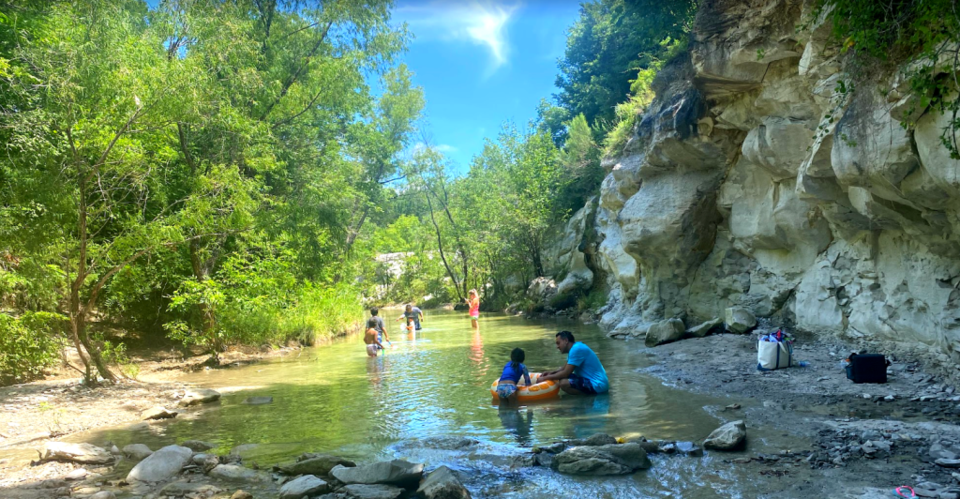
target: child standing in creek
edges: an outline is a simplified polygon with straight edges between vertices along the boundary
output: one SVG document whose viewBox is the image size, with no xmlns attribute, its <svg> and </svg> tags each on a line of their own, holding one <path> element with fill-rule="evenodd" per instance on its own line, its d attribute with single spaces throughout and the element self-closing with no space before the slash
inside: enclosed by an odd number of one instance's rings
<svg viewBox="0 0 960 499">
<path fill-rule="evenodd" d="M 468 298 L 464 299 L 469 306 L 469 314 L 471 321 L 471 325 L 473 329 L 478 329 L 479 325 L 478 325 L 480 301 L 476 289 L 471 289 L 468 294 Z"/>
</svg>

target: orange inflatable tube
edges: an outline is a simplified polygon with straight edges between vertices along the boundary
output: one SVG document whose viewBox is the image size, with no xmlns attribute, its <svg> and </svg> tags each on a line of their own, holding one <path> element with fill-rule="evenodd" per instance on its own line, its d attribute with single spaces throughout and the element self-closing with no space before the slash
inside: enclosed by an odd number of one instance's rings
<svg viewBox="0 0 960 499">
<path fill-rule="evenodd" d="M 545 400 L 559 396 L 559 384 L 552 380 L 537 382 L 541 373 L 530 373 L 531 385 L 526 385 L 522 377 L 518 385 L 518 402 L 532 402 Z M 491 386 L 490 391 L 496 401 L 500 401 L 496 391 L 499 382 L 498 378 Z"/>
</svg>

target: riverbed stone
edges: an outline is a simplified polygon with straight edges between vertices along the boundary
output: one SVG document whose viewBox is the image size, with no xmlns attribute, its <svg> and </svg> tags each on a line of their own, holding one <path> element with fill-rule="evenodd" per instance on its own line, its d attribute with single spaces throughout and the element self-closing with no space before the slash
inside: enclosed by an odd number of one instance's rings
<svg viewBox="0 0 960 499">
<path fill-rule="evenodd" d="M 750 311 L 743 307 L 730 307 L 725 309 L 724 317 L 724 321 L 728 330 L 734 333 L 745 333 L 751 330 L 757 325 L 757 321 L 755 315 Z"/>
<path fill-rule="evenodd" d="M 426 477 L 421 483 L 416 493 L 421 495 L 426 499 L 470 499 L 471 495 L 458 478 L 457 474 L 445 466 L 440 466 Z"/>
<path fill-rule="evenodd" d="M 66 474 L 63 478 L 70 481 L 81 480 L 87 477 L 89 473 L 86 469 L 82 468 L 78 468 Z"/>
<path fill-rule="evenodd" d="M 694 337 L 706 337 L 710 332 L 715 330 L 722 326 L 723 322 L 721 318 L 718 317 L 692 327 L 687 330 L 686 333 Z"/>
<path fill-rule="evenodd" d="M 395 486 L 379 484 L 352 484 L 339 489 L 336 497 L 347 499 L 397 499 L 403 495 L 404 489 Z"/>
<path fill-rule="evenodd" d="M 156 406 L 146 410 L 141 413 L 141 418 L 144 420 L 156 420 L 173 418 L 177 416 L 178 412 L 167 409 L 161 406 Z"/>
<path fill-rule="evenodd" d="M 305 496 L 311 496 L 324 493 L 329 490 L 329 484 L 325 481 L 313 475 L 303 475 L 284 484 L 281 488 L 279 493 L 280 499 L 299 499 Z"/>
<path fill-rule="evenodd" d="M 300 475 L 312 475 L 329 476 L 332 469 L 337 466 L 351 467 L 355 467 L 356 463 L 350 460 L 331 455 L 319 454 L 307 459 L 294 463 L 280 466 L 280 471 L 285 474 L 293 476 Z"/>
<path fill-rule="evenodd" d="M 267 481 L 271 478 L 265 473 L 250 469 L 243 466 L 231 464 L 220 464 L 211 469 L 208 474 L 213 477 L 223 479 L 223 480 L 261 482 Z"/>
<path fill-rule="evenodd" d="M 346 484 L 375 484 L 394 485 L 402 487 L 415 487 L 419 482 L 423 474 L 423 464 L 408 462 L 404 460 L 391 460 L 353 467 L 335 466 L 330 473 L 338 480 Z"/>
<path fill-rule="evenodd" d="M 570 474 L 598 476 L 605 475 L 620 475 L 632 473 L 641 469 L 646 469 L 652 466 L 643 448 L 636 443 L 596 446 L 578 446 L 563 451 L 554 458 L 553 466 L 558 472 Z"/>
<path fill-rule="evenodd" d="M 215 444 L 198 440 L 188 440 L 180 444 L 184 447 L 186 447 L 196 452 L 203 452 L 217 447 L 217 445 Z"/>
<path fill-rule="evenodd" d="M 48 442 L 44 444 L 42 455 L 42 461 L 51 461 L 72 462 L 84 464 L 107 464 L 113 462 L 115 458 L 108 450 L 86 443 Z"/>
<path fill-rule="evenodd" d="M 147 446 L 143 444 L 131 444 L 125 446 L 122 450 L 122 454 L 128 458 L 135 461 L 140 461 L 148 457 L 153 454 L 153 451 Z"/>
<path fill-rule="evenodd" d="M 655 323 L 649 327 L 645 339 L 645 345 L 648 347 L 654 347 L 659 345 L 676 341 L 682 338 L 685 330 L 683 322 L 680 319 L 672 318 Z"/>
<path fill-rule="evenodd" d="M 584 439 L 575 439 L 570 441 L 570 445 L 575 446 L 599 446 L 616 444 L 617 442 L 616 438 L 606 433 L 596 433 Z"/>
<path fill-rule="evenodd" d="M 192 389 L 186 390 L 184 397 L 180 400 L 179 405 L 185 407 L 213 402 L 219 400 L 222 394 L 214 390 L 201 388 Z"/>
<path fill-rule="evenodd" d="M 723 425 L 715 430 L 704 440 L 703 445 L 704 449 L 726 451 L 741 449 L 745 445 L 746 439 L 746 427 L 744 421 L 738 420 Z"/>
<path fill-rule="evenodd" d="M 115 493 L 108 491 L 100 491 L 96 493 L 87 497 L 87 499 L 116 499 Z"/>
<path fill-rule="evenodd" d="M 127 481 L 159 482 L 170 478 L 178 474 L 190 461 L 193 452 L 188 448 L 175 445 L 171 445 L 162 448 L 154 452 L 135 466 L 127 475 Z"/>
<path fill-rule="evenodd" d="M 231 495 L 230 499 L 253 499 L 253 495 L 245 491 L 241 490 L 236 490 L 233 495 Z"/>
<path fill-rule="evenodd" d="M 178 481 L 167 484 L 160 490 L 159 494 L 163 496 L 182 497 L 186 496 L 195 497 L 209 497 L 222 492 L 222 489 L 210 484 L 199 482 Z"/>
</svg>

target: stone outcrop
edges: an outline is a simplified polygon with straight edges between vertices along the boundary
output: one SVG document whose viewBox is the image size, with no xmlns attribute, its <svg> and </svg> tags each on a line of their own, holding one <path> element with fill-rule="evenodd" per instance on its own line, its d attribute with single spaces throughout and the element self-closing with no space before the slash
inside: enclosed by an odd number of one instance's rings
<svg viewBox="0 0 960 499">
<path fill-rule="evenodd" d="M 84 443 L 78 444 L 51 441 L 45 444 L 41 453 L 43 461 L 52 461 L 71 462 L 85 464 L 109 464 L 115 460 L 114 456 L 108 451 L 102 448 L 89 444 Z"/>
<path fill-rule="evenodd" d="M 689 55 L 668 63 L 654 83 L 655 97 L 622 151 L 602 161 L 608 172 L 598 197 L 576 214 L 556 238 L 547 269 L 556 277 L 565 276 L 556 288 L 603 287 L 611 298 L 599 321 L 614 337 L 641 336 L 660 321 L 677 318 L 690 325 L 725 317 L 728 308 L 740 307 L 758 318 L 817 333 L 927 345 L 945 362 L 960 361 L 960 161 L 949 156 L 940 139 L 949 118 L 936 109 L 915 109 L 907 79 L 895 71 L 857 82 L 855 92 L 838 91 L 858 77 L 844 72 L 844 55 L 836 49 L 830 25 L 821 19 L 809 24 L 812 2 L 801 0 L 740 1 L 718 0 L 704 3 L 696 21 Z M 901 124 L 916 121 L 912 129 Z"/>
</svg>

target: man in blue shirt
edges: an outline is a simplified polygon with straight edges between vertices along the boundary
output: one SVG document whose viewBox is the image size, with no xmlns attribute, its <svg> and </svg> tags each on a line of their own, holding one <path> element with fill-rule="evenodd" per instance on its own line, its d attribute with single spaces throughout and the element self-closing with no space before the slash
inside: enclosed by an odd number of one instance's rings
<svg viewBox="0 0 960 499">
<path fill-rule="evenodd" d="M 553 380 L 559 380 L 560 387 L 564 392 L 577 395 L 606 393 L 609 389 L 609 383 L 605 370 L 596 354 L 587 346 L 581 342 L 577 342 L 570 331 L 562 331 L 557 333 L 555 339 L 558 350 L 568 356 L 566 364 L 559 369 L 541 374 L 538 381 Z"/>
</svg>

